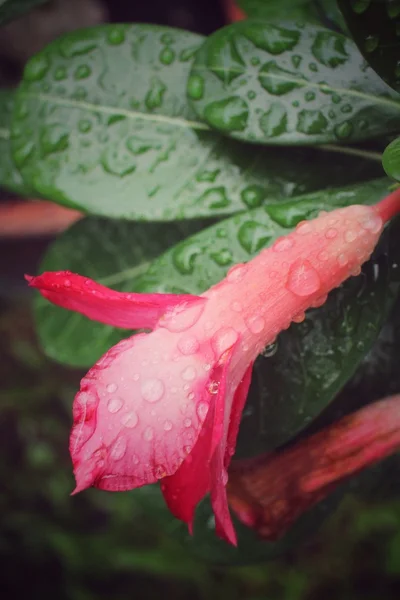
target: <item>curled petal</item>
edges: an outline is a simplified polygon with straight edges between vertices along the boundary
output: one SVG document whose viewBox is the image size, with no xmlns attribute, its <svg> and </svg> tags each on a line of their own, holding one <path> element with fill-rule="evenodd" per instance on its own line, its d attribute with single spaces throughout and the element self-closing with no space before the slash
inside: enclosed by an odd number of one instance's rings
<svg viewBox="0 0 400 600">
<path fill-rule="evenodd" d="M 123 293 L 108 288 L 88 278 L 66 271 L 47 272 L 35 277 L 27 275 L 25 276 L 31 287 L 37 288 L 44 297 L 53 303 L 64 308 L 78 312 L 93 320 L 117 327 L 132 329 L 139 328 L 152 329 L 163 315 L 176 306 L 187 307 L 197 303 L 204 303 L 204 299 L 196 296 L 180 294 L 161 294 Z"/>
</svg>

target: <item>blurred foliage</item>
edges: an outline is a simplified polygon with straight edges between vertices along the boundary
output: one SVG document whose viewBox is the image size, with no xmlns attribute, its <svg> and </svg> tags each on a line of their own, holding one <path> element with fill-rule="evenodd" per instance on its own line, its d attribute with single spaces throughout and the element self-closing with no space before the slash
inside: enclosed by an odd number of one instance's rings
<svg viewBox="0 0 400 600">
<path fill-rule="evenodd" d="M 2 569 L 0 592 L 4 598 L 49 598 L 83 600 L 146 598 L 161 595 L 173 598 L 271 600 L 357 599 L 385 600 L 398 599 L 400 590 L 400 501 L 395 499 L 397 462 L 386 461 L 385 468 L 392 468 L 385 487 L 371 485 L 371 492 L 362 501 L 355 493 L 348 495 L 340 507 L 311 540 L 279 559 L 261 565 L 220 569 L 203 563 L 189 553 L 173 534 L 174 525 L 154 485 L 122 495 L 92 490 L 71 498 L 73 479 L 67 448 L 71 402 L 82 372 L 53 365 L 38 351 L 33 334 L 28 305 L 13 303 L 0 307 L 0 333 L 2 341 L 0 353 L 0 409 L 1 479 L 4 484 L 0 493 L 0 558 Z M 365 364 L 364 373 L 376 374 L 376 360 Z M 386 333 L 381 344 L 387 354 L 388 337 Z M 375 480 L 376 469 L 369 472 L 371 483 Z"/>
</svg>

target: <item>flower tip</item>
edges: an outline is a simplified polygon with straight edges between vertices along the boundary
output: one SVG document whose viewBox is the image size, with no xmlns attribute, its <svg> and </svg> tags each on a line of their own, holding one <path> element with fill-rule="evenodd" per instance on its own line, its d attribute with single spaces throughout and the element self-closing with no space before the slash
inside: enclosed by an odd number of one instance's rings
<svg viewBox="0 0 400 600">
<path fill-rule="evenodd" d="M 31 285 L 34 278 L 35 277 L 28 274 L 24 274 L 24 277 L 26 281 L 27 281 L 29 285 Z"/>
<path fill-rule="evenodd" d="M 388 222 L 393 217 L 400 213 L 400 187 L 399 187 L 385 198 L 375 205 L 375 209 L 378 214 L 384 222 Z"/>
</svg>

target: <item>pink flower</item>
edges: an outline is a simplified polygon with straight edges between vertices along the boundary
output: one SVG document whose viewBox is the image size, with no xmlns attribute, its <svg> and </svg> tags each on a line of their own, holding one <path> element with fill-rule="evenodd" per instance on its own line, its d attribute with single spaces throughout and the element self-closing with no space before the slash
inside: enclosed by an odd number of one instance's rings
<svg viewBox="0 0 400 600">
<path fill-rule="evenodd" d="M 230 506 L 244 524 L 255 529 L 262 538 L 270 540 L 277 540 L 284 534 L 300 515 L 331 493 L 337 485 L 363 469 L 400 450 L 400 395 L 395 395 L 368 406 L 346 417 L 308 438 L 281 452 L 274 452 L 254 459 L 237 461 L 233 463 L 227 488 Z"/>
<path fill-rule="evenodd" d="M 121 293 L 106 288 L 84 277 L 67 272 L 51 272 L 28 278 L 29 283 L 55 304 L 80 312 L 90 318 L 119 327 L 152 329 L 151 333 L 139 333 L 119 343 L 108 351 L 90 370 L 83 380 L 73 406 L 74 423 L 70 442 L 77 492 L 91 486 L 110 491 L 128 490 L 161 480 L 161 488 L 168 506 L 174 515 L 187 523 L 191 529 L 196 505 L 209 491 L 215 516 L 217 534 L 236 545 L 236 534 L 231 520 L 226 496 L 227 470 L 235 448 L 237 433 L 251 378 L 252 365 L 259 352 L 294 320 L 302 320 L 305 309 L 322 305 L 329 291 L 351 275 L 359 273 L 360 265 L 368 259 L 378 240 L 384 223 L 400 209 L 400 192 L 396 191 L 375 207 L 356 205 L 322 214 L 313 221 L 300 223 L 294 232 L 280 239 L 247 264 L 239 264 L 230 269 L 225 279 L 199 296 Z"/>
</svg>

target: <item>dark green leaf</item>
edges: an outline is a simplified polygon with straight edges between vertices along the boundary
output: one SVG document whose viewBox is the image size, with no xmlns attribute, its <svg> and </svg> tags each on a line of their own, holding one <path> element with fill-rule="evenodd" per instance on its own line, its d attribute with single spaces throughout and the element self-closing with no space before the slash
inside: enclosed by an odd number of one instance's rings
<svg viewBox="0 0 400 600">
<path fill-rule="evenodd" d="M 335 156 L 333 166 L 322 156 L 256 148 L 250 149 L 207 130 L 207 126 L 197 121 L 185 98 L 185 87 L 193 54 L 203 38 L 186 32 L 151 26 L 127 25 L 123 26 L 104 26 L 71 34 L 53 43 L 28 63 L 18 94 L 13 123 L 13 155 L 26 182 L 46 197 L 61 203 L 79 207 L 88 212 L 113 217 L 155 220 L 169 220 L 228 214 L 261 205 L 265 199 L 294 195 L 329 185 L 357 180 L 351 165 Z"/>
<path fill-rule="evenodd" d="M 2 25 L 18 17 L 32 8 L 41 4 L 43 4 L 48 0 L 3 0 L 0 4 L 0 24 Z"/>
<path fill-rule="evenodd" d="M 388 145 L 384 152 L 382 157 L 382 161 L 383 167 L 388 176 L 392 177 L 399 181 L 400 179 L 400 138 L 397 138 Z"/>
<path fill-rule="evenodd" d="M 52 244 L 40 267 L 40 271 L 67 269 L 90 277 L 103 284 L 122 291 L 134 291 L 137 278 L 147 270 L 150 261 L 184 238 L 200 230 L 204 224 L 198 221 L 172 225 L 143 223 L 137 224 L 126 222 L 111 221 L 95 217 L 84 219 L 74 225 Z M 110 347 L 129 334 L 126 330 L 118 329 L 91 321 L 78 314 L 69 312 L 50 304 L 39 295 L 36 299 L 36 319 L 40 340 L 47 354 L 55 360 L 74 366 L 89 366 Z"/>
<path fill-rule="evenodd" d="M 318 13 L 313 0 L 237 0 L 237 3 L 244 12 L 248 18 L 254 18 L 263 19 L 271 21 L 288 20 L 300 20 L 304 19 L 309 21 L 311 19 L 318 20 Z"/>
<path fill-rule="evenodd" d="M 400 2 L 396 0 L 337 0 L 351 34 L 368 63 L 386 82 L 396 90 L 400 92 Z"/>
<path fill-rule="evenodd" d="M 5 188 L 22 195 L 28 195 L 30 192 L 29 188 L 25 185 L 20 174 L 16 168 L 12 159 L 10 141 L 10 129 L 11 113 L 13 102 L 13 91 L 9 90 L 0 90 L 0 146 L 1 150 L 0 173 L 0 185 Z"/>
<path fill-rule="evenodd" d="M 400 96 L 388 86 L 367 66 L 354 43 L 341 34 L 313 25 L 301 25 L 290 22 L 278 24 L 250 20 L 236 23 L 220 30 L 210 36 L 197 53 L 188 83 L 188 94 L 198 115 L 212 127 L 230 136 L 252 142 L 274 144 L 312 144 L 342 141 L 346 142 L 366 139 L 400 129 Z"/>
</svg>

